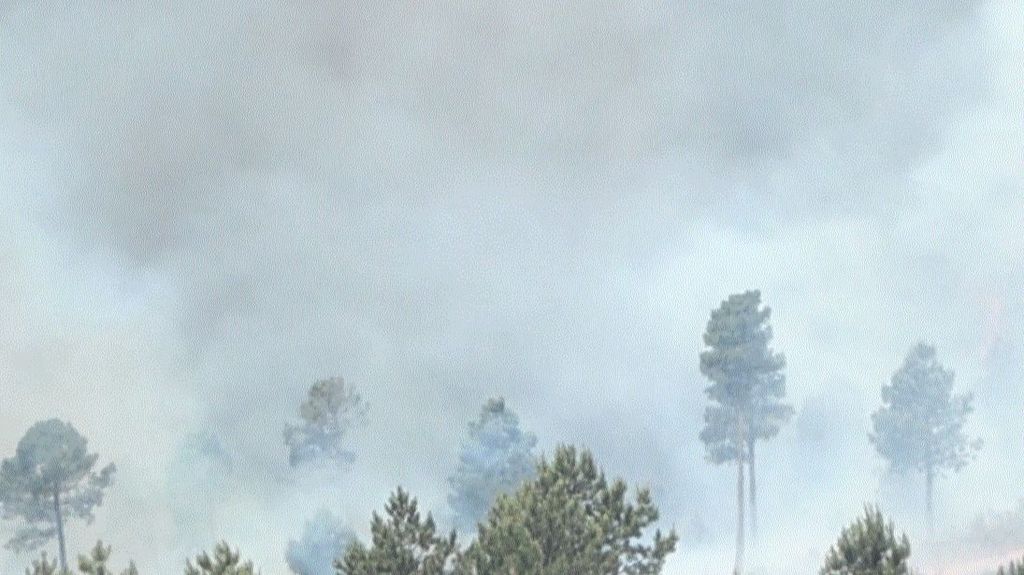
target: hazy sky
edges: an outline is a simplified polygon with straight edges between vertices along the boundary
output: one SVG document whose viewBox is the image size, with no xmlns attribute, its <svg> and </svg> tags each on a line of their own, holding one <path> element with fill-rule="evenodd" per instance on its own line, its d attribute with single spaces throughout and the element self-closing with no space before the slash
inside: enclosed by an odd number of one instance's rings
<svg viewBox="0 0 1024 575">
<path fill-rule="evenodd" d="M 73 551 L 101 536 L 148 573 L 178 573 L 186 554 L 226 537 L 270 573 L 283 573 L 285 543 L 324 504 L 365 533 L 370 514 L 400 482 L 443 517 L 446 486 L 466 424 L 488 397 L 502 394 L 547 451 L 562 441 L 589 446 L 610 472 L 653 487 L 667 524 L 684 534 L 674 569 L 694 573 L 732 540 L 732 469 L 707 466 L 697 438 L 704 402 L 697 358 L 709 311 L 731 293 L 759 287 L 770 307 L 797 418 L 763 454 L 764 529 L 798 533 L 800 573 L 819 560 L 836 527 L 876 496 L 883 468 L 865 438 L 879 389 L 917 338 L 932 341 L 963 387 L 995 406 L 1021 369 L 1024 268 L 1024 6 L 1011 1 L 745 2 L 209 2 L 181 8 L 166 3 L 4 0 L 0 7 L 0 454 L 7 456 L 33 421 L 56 416 L 71 421 L 120 472 L 94 526 L 70 525 Z M 358 459 L 352 470 L 332 478 L 290 471 L 280 432 L 314 378 L 343 375 L 370 403 L 369 425 L 353 437 Z M 939 484 L 940 515 L 950 531 L 983 509 L 1010 507 L 1021 494 L 1006 465 L 994 415 L 979 408 L 973 429 L 991 446 L 968 472 Z M 0 565 L 20 571 L 29 558 L 0 551 Z"/>
</svg>

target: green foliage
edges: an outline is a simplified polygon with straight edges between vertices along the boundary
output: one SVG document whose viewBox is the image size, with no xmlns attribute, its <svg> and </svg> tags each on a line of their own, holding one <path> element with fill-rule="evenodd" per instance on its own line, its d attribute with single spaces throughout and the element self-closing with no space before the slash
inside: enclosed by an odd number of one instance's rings
<svg viewBox="0 0 1024 575">
<path fill-rule="evenodd" d="M 459 575 L 561 575 L 577 573 L 591 575 L 619 574 L 636 575 L 653 575 L 661 572 L 666 558 L 674 549 L 678 538 L 673 530 L 665 536 L 658 529 L 650 540 L 644 540 L 644 533 L 659 517 L 647 489 L 637 490 L 634 502 L 628 500 L 626 484 L 622 480 L 608 481 L 587 450 L 579 453 L 573 447 L 559 447 L 550 462 L 541 460 L 536 478 L 524 484 L 514 494 L 500 496 L 485 523 L 480 525 L 477 539 L 458 562 Z"/>
<path fill-rule="evenodd" d="M 107 568 L 106 563 L 109 558 L 112 551 L 111 546 L 104 546 L 101 540 L 99 540 L 88 555 L 79 555 L 79 570 L 83 573 L 90 575 L 111 575 L 111 571 Z"/>
<path fill-rule="evenodd" d="M 70 572 L 61 569 L 56 558 L 52 561 L 48 560 L 47 554 L 44 550 L 39 559 L 33 560 L 31 566 L 25 570 L 25 575 L 64 575 Z"/>
<path fill-rule="evenodd" d="M 15 552 L 35 550 L 56 536 L 59 540 L 61 565 L 66 568 L 62 536 L 65 519 L 70 516 L 92 522 L 94 508 L 102 503 L 104 491 L 112 482 L 115 466 L 111 463 L 96 473 L 92 471 L 99 456 L 87 452 L 87 441 L 71 424 L 55 419 L 35 423 L 18 443 L 15 456 L 4 460 L 0 466 L 0 501 L 3 518 L 9 520 L 21 519 L 22 524 L 5 546 Z"/>
<path fill-rule="evenodd" d="M 112 550 L 111 546 L 104 546 L 102 541 L 98 541 L 88 555 L 79 555 L 79 571 L 85 575 L 114 575 L 114 571 L 110 570 L 107 566 L 107 562 L 111 554 Z M 122 571 L 120 575 L 139 575 L 134 562 L 130 562 L 128 568 Z"/>
<path fill-rule="evenodd" d="M 227 543 L 222 541 L 215 546 L 212 557 L 206 551 L 197 556 L 194 565 L 190 559 L 186 563 L 185 575 L 256 575 L 251 561 L 242 562 L 238 550 L 232 550 Z"/>
<path fill-rule="evenodd" d="M 954 375 L 937 361 L 935 347 L 920 342 L 911 349 L 898 371 L 892 376 L 891 383 L 882 387 L 883 406 L 872 415 L 873 429 L 870 438 L 879 454 L 885 458 L 895 472 L 912 471 L 941 474 L 943 470 L 958 470 L 968 463 L 981 446 L 980 440 L 969 440 L 963 430 L 966 418 L 972 411 L 970 394 L 952 395 Z"/>
<path fill-rule="evenodd" d="M 705 424 L 699 436 L 704 444 L 707 460 L 715 464 L 737 462 L 737 534 L 735 572 L 743 573 L 744 539 L 744 466 L 750 467 L 752 527 L 756 534 L 755 442 L 775 436 L 793 414 L 792 408 L 783 402 L 785 396 L 784 357 L 768 347 L 773 335 L 770 323 L 771 309 L 761 305 L 761 292 L 753 290 L 730 296 L 712 311 L 703 338 L 706 348 L 700 355 L 700 372 L 713 383 L 704 390 L 710 402 L 704 413 Z"/>
<path fill-rule="evenodd" d="M 887 523 L 878 507 L 865 507 L 864 515 L 856 520 L 853 524 L 844 529 L 837 543 L 829 550 L 824 567 L 820 570 L 821 575 L 906 575 L 910 573 L 907 563 L 910 553 L 910 544 L 905 534 L 897 539 L 892 522 Z"/>
<path fill-rule="evenodd" d="M 306 401 L 301 405 L 299 410 L 301 421 L 296 424 L 287 424 L 284 433 L 284 440 L 289 449 L 289 461 L 292 466 L 325 458 L 341 464 L 351 463 L 356 456 L 343 446 L 344 437 L 353 426 L 363 421 L 366 413 L 366 406 L 359 395 L 339 377 L 315 381 L 309 390 Z"/>
<path fill-rule="evenodd" d="M 437 535 L 435 524 L 430 514 L 422 519 L 416 500 L 399 487 L 385 506 L 386 518 L 374 513 L 371 526 L 372 545 L 368 548 L 359 542 L 353 543 L 347 550 L 343 558 L 334 565 L 341 575 L 440 575 L 447 572 L 456 548 L 456 535 L 453 530 L 447 537 Z"/>
<path fill-rule="evenodd" d="M 709 461 L 719 464 L 742 459 L 747 444 L 756 440 L 773 438 L 792 415 L 793 409 L 781 401 L 785 395 L 785 380 L 781 371 L 786 364 L 783 355 L 774 352 L 769 346 L 773 333 L 769 323 L 771 308 L 761 306 L 761 293 L 755 290 L 732 295 L 712 312 L 703 337 L 707 349 L 700 354 L 700 371 L 713 383 L 704 390 L 711 403 L 705 410 L 705 427 L 700 433 Z"/>
<path fill-rule="evenodd" d="M 1024 575 L 1024 559 L 1019 563 L 1012 561 L 1007 566 L 1001 566 L 998 568 L 997 575 Z"/>
<path fill-rule="evenodd" d="M 538 441 L 533 434 L 522 432 L 517 415 L 507 408 L 503 398 L 490 399 L 482 408 L 478 419 L 469 424 L 468 441 L 463 444 L 456 472 L 449 478 L 450 492 L 448 499 L 454 513 L 458 528 L 467 530 L 475 528 L 477 522 L 484 518 L 498 495 L 512 491 L 524 481 L 532 477 L 536 468 L 536 460 L 533 451 Z"/>
</svg>

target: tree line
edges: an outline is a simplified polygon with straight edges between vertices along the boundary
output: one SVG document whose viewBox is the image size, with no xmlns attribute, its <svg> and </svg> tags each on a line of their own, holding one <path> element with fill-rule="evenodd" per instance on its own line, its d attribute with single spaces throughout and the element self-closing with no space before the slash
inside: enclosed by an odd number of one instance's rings
<svg viewBox="0 0 1024 575">
<path fill-rule="evenodd" d="M 772 439 L 795 412 L 785 401 L 785 356 L 772 348 L 771 308 L 762 304 L 760 291 L 752 290 L 730 296 L 711 312 L 703 337 L 705 348 L 699 355 L 701 373 L 712 383 L 704 389 L 708 401 L 700 434 L 709 463 L 736 465 L 737 515 L 734 574 L 744 573 L 745 529 L 745 471 L 749 471 L 750 534 L 757 537 L 756 442 Z M 935 480 L 966 465 L 981 447 L 981 440 L 969 438 L 964 429 L 966 418 L 973 411 L 971 394 L 953 394 L 954 374 L 940 363 L 934 346 L 921 342 L 911 348 L 889 382 L 881 387 L 882 404 L 872 415 L 872 430 L 867 437 L 895 473 L 921 473 L 926 478 L 925 497 L 929 535 L 933 530 L 933 492 Z"/>
<path fill-rule="evenodd" d="M 535 453 L 537 437 L 521 429 L 518 418 L 501 397 L 488 400 L 469 427 L 455 471 L 449 478 L 449 504 L 457 531 L 475 535 L 461 548 L 455 531 L 440 533 L 431 513 L 422 514 L 415 498 L 399 487 L 371 522 L 371 541 L 363 543 L 325 512 L 308 524 L 302 539 L 289 543 L 286 555 L 290 569 L 299 575 L 372 575 L 471 575 L 658 574 L 679 540 L 675 532 L 657 530 L 658 511 L 647 489 L 629 490 L 623 479 L 608 480 L 588 450 L 560 445 L 548 459 Z M 701 374 L 709 381 L 703 427 L 699 433 L 709 463 L 736 466 L 736 574 L 744 573 L 745 536 L 758 537 L 757 444 L 776 437 L 795 412 L 786 401 L 785 356 L 772 348 L 771 309 L 762 303 L 759 290 L 730 295 L 710 314 L 698 359 Z M 58 555 L 52 561 L 45 553 L 28 568 L 28 575 L 71 573 L 66 552 L 65 523 L 71 519 L 91 520 L 117 470 L 113 463 L 95 470 L 99 455 L 88 453 L 86 439 L 69 423 L 54 419 L 35 423 L 19 441 L 15 454 L 0 463 L 0 517 L 18 524 L 6 548 L 16 552 L 33 551 L 56 539 Z M 893 471 L 920 473 L 926 478 L 925 499 L 931 532 L 934 481 L 966 465 L 982 445 L 965 434 L 964 424 L 973 407 L 970 394 L 953 394 L 954 374 L 939 363 L 934 346 L 920 343 L 912 347 L 888 383 L 881 387 L 881 405 L 872 415 L 871 443 Z M 353 428 L 365 422 L 369 409 L 360 395 L 340 377 L 317 380 L 308 390 L 297 420 L 287 424 L 282 435 L 291 467 L 312 464 L 350 466 L 356 458 L 346 439 Z M 894 537 L 877 509 L 867 508 L 865 516 L 845 531 L 829 555 L 821 573 L 900 573 L 895 571 L 836 570 L 860 550 L 869 555 L 884 548 L 893 562 L 909 554 L 909 544 Z M 251 575 L 252 567 L 224 542 L 186 564 L 186 575 Z M 110 549 L 100 542 L 86 555 L 79 556 L 80 572 L 106 575 Z M 135 575 L 134 563 L 121 573 Z"/>
</svg>

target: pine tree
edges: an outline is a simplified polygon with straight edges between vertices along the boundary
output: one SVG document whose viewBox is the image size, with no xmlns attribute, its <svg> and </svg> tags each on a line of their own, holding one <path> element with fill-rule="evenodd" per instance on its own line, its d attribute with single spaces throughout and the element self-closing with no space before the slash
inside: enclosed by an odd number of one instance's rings
<svg viewBox="0 0 1024 575">
<path fill-rule="evenodd" d="M 970 462 L 981 445 L 980 440 L 969 440 L 963 428 L 967 417 L 972 411 L 971 394 L 953 395 L 954 374 L 943 367 L 937 360 L 935 347 L 920 342 L 910 350 L 902 365 L 892 377 L 891 383 L 882 387 L 883 405 L 872 415 L 873 431 L 869 437 L 879 454 L 887 460 L 894 472 L 919 472 L 926 476 L 926 505 L 929 535 L 933 533 L 933 482 L 947 471 L 957 471 Z"/>
<path fill-rule="evenodd" d="M 467 531 L 475 528 L 477 523 L 483 519 L 499 494 L 510 492 L 535 474 L 536 460 L 533 451 L 537 442 L 535 435 L 521 431 L 517 415 L 507 408 L 504 399 L 496 398 L 488 401 L 481 410 L 478 419 L 469 424 L 468 440 L 462 446 L 457 469 L 449 479 L 450 491 L 448 501 L 453 511 L 458 529 Z"/>
<path fill-rule="evenodd" d="M 485 522 L 480 525 L 477 538 L 458 562 L 458 575 L 563 575 L 567 574 L 606 575 L 624 574 L 655 575 L 661 573 L 666 558 L 674 549 L 678 538 L 674 531 L 664 534 L 658 529 L 649 539 L 645 533 L 659 516 L 647 489 L 639 489 L 631 502 L 626 484 L 621 480 L 608 481 L 588 451 L 578 452 L 572 447 L 559 447 L 551 461 L 541 460 L 535 478 L 522 485 L 514 494 L 500 496 Z"/>
<path fill-rule="evenodd" d="M 35 423 L 18 443 L 15 456 L 4 460 L 0 466 L 0 501 L 3 519 L 21 519 L 23 524 L 5 546 L 17 552 L 34 550 L 53 538 L 57 538 L 61 570 L 68 571 L 65 543 L 65 523 L 68 518 L 75 517 L 92 522 L 94 508 L 101 505 L 105 489 L 111 484 L 116 467 L 111 463 L 96 473 L 92 471 L 99 457 L 87 452 L 87 441 L 71 424 L 55 419 Z"/>
<path fill-rule="evenodd" d="M 25 575 L 68 575 L 69 571 L 61 569 L 57 559 L 49 560 L 45 551 L 43 551 L 39 559 L 33 560 L 31 566 L 25 570 Z"/>
<path fill-rule="evenodd" d="M 1012 561 L 1006 566 L 1001 566 L 998 568 L 997 575 L 1024 575 L 1024 558 L 1019 563 Z"/>
<path fill-rule="evenodd" d="M 238 551 L 233 549 L 225 542 L 216 544 L 212 556 L 205 551 L 196 557 L 194 565 L 190 559 L 186 563 L 185 575 L 256 575 L 251 561 L 242 561 Z"/>
<path fill-rule="evenodd" d="M 737 526 L 736 557 L 734 571 L 738 574 L 743 572 L 744 550 L 744 466 L 749 464 L 751 472 L 751 507 L 756 510 L 755 441 L 772 438 L 792 415 L 792 408 L 784 403 L 785 381 L 781 372 L 785 365 L 784 357 L 768 347 L 773 335 L 770 323 L 771 309 L 761 306 L 761 293 L 755 290 L 732 295 L 712 312 L 703 337 L 707 349 L 700 354 L 700 372 L 713 383 L 704 390 L 710 402 L 705 411 L 705 426 L 700 435 L 709 461 L 715 464 L 735 463 L 737 470 Z"/>
<path fill-rule="evenodd" d="M 830 548 L 824 565 L 820 571 L 821 575 L 909 575 L 909 570 L 907 561 L 910 555 L 910 546 L 906 536 L 896 537 L 892 523 L 887 524 L 879 508 L 867 506 L 862 516 L 843 531 L 837 543 Z"/>
<path fill-rule="evenodd" d="M 114 575 L 114 571 L 110 570 L 107 566 L 107 562 L 111 554 L 112 550 L 111 546 L 104 546 L 102 541 L 98 541 L 88 555 L 79 555 L 79 571 L 84 575 Z M 134 562 L 130 562 L 128 568 L 122 571 L 120 575 L 139 575 Z"/>
<path fill-rule="evenodd" d="M 340 464 L 348 464 L 355 460 L 355 454 L 344 446 L 345 437 L 352 427 L 362 422 L 365 417 L 367 408 L 361 397 L 339 377 L 316 381 L 309 390 L 306 401 L 300 406 L 300 422 L 296 424 L 287 424 L 284 433 L 285 442 L 289 449 L 289 461 L 292 466 L 324 458 Z"/>
<path fill-rule="evenodd" d="M 340 575 L 442 575 L 449 572 L 450 564 L 456 551 L 456 535 L 453 530 L 448 536 L 439 536 L 433 519 L 429 512 L 424 519 L 420 514 L 417 501 L 399 487 L 385 506 L 386 518 L 374 513 L 371 525 L 372 542 L 370 548 L 357 541 L 350 545 L 342 558 L 334 564 Z"/>
</svg>

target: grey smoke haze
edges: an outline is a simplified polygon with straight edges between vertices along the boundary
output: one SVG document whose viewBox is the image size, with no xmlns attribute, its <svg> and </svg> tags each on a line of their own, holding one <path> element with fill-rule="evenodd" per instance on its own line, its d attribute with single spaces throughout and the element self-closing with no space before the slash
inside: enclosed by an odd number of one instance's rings
<svg viewBox="0 0 1024 575">
<path fill-rule="evenodd" d="M 730 471 L 706 465 L 697 436 L 705 398 L 696 360 L 709 310 L 731 293 L 758 287 L 774 311 L 775 345 L 788 356 L 788 387 L 798 418 L 763 450 L 764 527 L 795 534 L 781 546 L 799 550 L 786 567 L 804 573 L 817 563 L 839 525 L 888 489 L 865 436 L 879 391 L 914 340 L 930 339 L 963 388 L 1000 395 L 1024 369 L 990 366 L 1024 346 L 1021 299 L 1024 207 L 1024 8 L 1017 2 L 763 3 L 211 2 L 183 8 L 155 2 L 28 2 L 0 2 L 0 454 L 7 456 L 32 421 L 55 416 L 71 420 L 120 474 L 93 527 L 71 526 L 71 549 L 82 549 L 100 535 L 149 574 L 179 572 L 185 555 L 226 537 L 269 573 L 285 572 L 284 547 L 325 504 L 361 534 L 394 485 L 407 486 L 427 507 L 444 516 L 446 482 L 466 425 L 488 397 L 502 394 L 547 451 L 561 441 L 588 445 L 609 471 L 652 486 L 664 519 L 684 533 L 672 567 L 681 573 L 726 569 L 733 508 Z M 355 466 L 336 476 L 289 470 L 281 433 L 314 378 L 341 374 L 370 404 L 369 425 L 354 434 Z M 990 441 L 977 464 L 939 486 L 940 519 L 951 530 L 986 508 L 1011 508 L 1022 495 L 1007 468 L 1024 468 L 997 436 L 1004 425 L 979 408 L 972 431 Z M 1 552 L 5 573 L 28 562 Z"/>
</svg>

